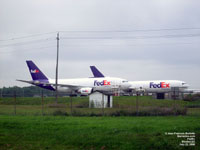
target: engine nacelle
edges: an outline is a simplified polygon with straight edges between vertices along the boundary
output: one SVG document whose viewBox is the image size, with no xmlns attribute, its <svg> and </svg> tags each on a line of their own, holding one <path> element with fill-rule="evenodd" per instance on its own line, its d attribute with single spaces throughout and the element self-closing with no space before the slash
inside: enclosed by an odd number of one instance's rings
<svg viewBox="0 0 200 150">
<path fill-rule="evenodd" d="M 92 93 L 93 89 L 92 91 L 92 88 L 82 88 L 77 91 L 82 95 L 90 95 L 88 94 Z"/>
<path fill-rule="evenodd" d="M 145 91 L 145 89 L 136 89 L 135 91 L 139 93 L 144 93 Z"/>
</svg>

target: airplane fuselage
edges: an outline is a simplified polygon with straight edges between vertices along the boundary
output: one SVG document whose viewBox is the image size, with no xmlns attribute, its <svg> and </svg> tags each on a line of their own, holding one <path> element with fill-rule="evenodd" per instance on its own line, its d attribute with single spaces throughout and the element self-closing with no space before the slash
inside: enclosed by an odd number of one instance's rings
<svg viewBox="0 0 200 150">
<path fill-rule="evenodd" d="M 151 81 L 130 81 L 131 86 L 130 88 L 136 91 L 143 90 L 146 92 L 152 93 L 156 93 L 169 92 L 173 90 L 171 89 L 176 87 L 179 88 L 180 91 L 183 91 L 188 88 L 188 86 L 184 81 L 174 80 L 153 80 Z"/>
<path fill-rule="evenodd" d="M 127 89 L 131 86 L 130 85 L 127 80 L 119 78 L 111 77 L 103 77 L 101 78 L 86 78 L 68 79 L 58 79 L 58 84 L 63 85 L 71 85 L 71 87 L 59 86 L 58 87 L 58 91 L 61 92 L 70 93 L 73 91 L 90 88 L 94 91 L 99 91 L 104 92 L 111 93 L 116 89 L 126 90 Z M 49 83 L 55 83 L 55 80 L 51 79 L 49 79 Z M 55 85 L 53 88 L 55 89 Z"/>
</svg>

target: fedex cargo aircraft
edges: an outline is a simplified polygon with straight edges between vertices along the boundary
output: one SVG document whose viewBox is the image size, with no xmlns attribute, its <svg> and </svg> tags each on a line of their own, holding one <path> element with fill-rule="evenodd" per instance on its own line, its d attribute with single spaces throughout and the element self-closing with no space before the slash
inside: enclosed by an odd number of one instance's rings
<svg viewBox="0 0 200 150">
<path fill-rule="evenodd" d="M 131 86 L 129 86 L 127 91 L 135 92 L 140 91 L 142 91 L 148 93 L 161 93 L 170 92 L 173 87 L 179 88 L 179 91 L 182 92 L 187 92 L 188 84 L 186 82 L 177 80 L 154 80 L 150 81 L 129 81 L 129 82 Z M 91 70 L 93 73 L 94 77 L 104 77 L 104 75 L 94 66 L 90 66 Z"/>
<path fill-rule="evenodd" d="M 131 86 L 126 79 L 111 77 L 105 77 L 97 70 L 92 72 L 96 74 L 101 77 L 97 77 L 87 78 L 67 79 L 58 79 L 58 85 L 57 83 L 58 91 L 59 92 L 64 92 L 70 95 L 79 94 L 83 95 L 87 95 L 93 92 L 94 91 L 99 91 L 106 94 L 113 94 L 114 90 L 120 88 L 121 91 L 126 90 Z M 49 78 L 45 75 L 42 72 L 32 61 L 26 61 L 27 64 L 31 75 L 32 76 L 32 80 L 31 81 L 21 80 L 16 80 L 38 86 L 46 89 L 55 91 L 55 80 Z"/>
<path fill-rule="evenodd" d="M 130 81 L 131 87 L 128 88 L 135 90 L 136 91 L 144 90 L 144 92 L 151 93 L 161 93 L 170 92 L 173 87 L 179 88 L 179 91 L 184 92 L 188 87 L 188 86 L 184 81 L 174 80 L 154 80 L 150 81 Z"/>
</svg>

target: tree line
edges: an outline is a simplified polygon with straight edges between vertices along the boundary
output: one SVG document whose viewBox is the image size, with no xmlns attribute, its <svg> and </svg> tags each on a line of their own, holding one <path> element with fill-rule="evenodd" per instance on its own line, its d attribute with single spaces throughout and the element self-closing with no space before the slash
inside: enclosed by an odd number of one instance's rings
<svg viewBox="0 0 200 150">
<path fill-rule="evenodd" d="M 52 96 L 54 95 L 54 91 L 46 90 L 36 86 L 32 86 L 22 87 L 15 86 L 13 87 L 6 87 L 0 88 L 0 96 L 3 97 L 13 97 L 15 95 L 18 97 L 37 97 L 42 95 L 42 91 L 43 93 L 43 95 L 46 96 Z"/>
</svg>

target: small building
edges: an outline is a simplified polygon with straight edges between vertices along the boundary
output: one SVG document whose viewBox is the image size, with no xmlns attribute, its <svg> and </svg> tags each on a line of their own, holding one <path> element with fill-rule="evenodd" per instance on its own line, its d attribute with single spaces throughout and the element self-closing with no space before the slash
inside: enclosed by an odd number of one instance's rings
<svg viewBox="0 0 200 150">
<path fill-rule="evenodd" d="M 96 91 L 96 92 L 93 93 L 89 95 L 89 107 L 92 108 L 112 108 L 113 106 L 113 96 L 111 95 L 106 95 L 102 93 Z"/>
</svg>

